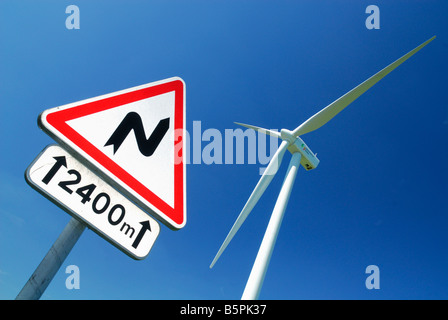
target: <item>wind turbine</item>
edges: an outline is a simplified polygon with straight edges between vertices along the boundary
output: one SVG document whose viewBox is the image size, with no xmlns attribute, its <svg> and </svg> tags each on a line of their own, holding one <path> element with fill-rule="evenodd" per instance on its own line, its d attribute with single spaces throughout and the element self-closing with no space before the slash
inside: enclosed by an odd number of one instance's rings
<svg viewBox="0 0 448 320">
<path fill-rule="evenodd" d="M 290 151 L 292 155 L 286 175 L 255 261 L 242 296 L 242 300 L 252 300 L 258 298 L 283 217 L 291 192 L 299 165 L 303 166 L 307 171 L 317 167 L 319 160 L 300 137 L 321 127 L 334 117 L 356 99 L 401 64 L 433 40 L 435 36 L 423 43 L 371 77 L 326 107 L 315 114 L 292 131 L 283 129 L 279 132 L 241 123 L 237 124 L 283 140 L 256 186 L 209 267 L 212 268 L 254 207 L 270 183 L 277 172 L 286 150 Z"/>
</svg>

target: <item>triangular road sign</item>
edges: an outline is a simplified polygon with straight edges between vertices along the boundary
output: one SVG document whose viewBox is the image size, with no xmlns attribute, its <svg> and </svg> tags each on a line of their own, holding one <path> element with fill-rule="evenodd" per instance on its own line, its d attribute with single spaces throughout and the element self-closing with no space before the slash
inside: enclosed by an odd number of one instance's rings
<svg viewBox="0 0 448 320">
<path fill-rule="evenodd" d="M 39 117 L 39 126 L 55 140 L 81 156 L 80 160 L 97 172 L 107 181 L 142 208 L 172 229 L 180 229 L 186 224 L 186 191 L 185 142 L 185 85 L 182 79 L 175 77 L 54 108 L 44 111 Z"/>
</svg>

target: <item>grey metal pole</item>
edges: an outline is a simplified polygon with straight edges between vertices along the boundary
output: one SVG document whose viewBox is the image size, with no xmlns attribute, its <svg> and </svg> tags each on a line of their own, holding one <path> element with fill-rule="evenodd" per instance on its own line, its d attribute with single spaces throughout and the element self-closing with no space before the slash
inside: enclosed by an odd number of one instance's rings
<svg viewBox="0 0 448 320">
<path fill-rule="evenodd" d="M 74 218 L 71 219 L 55 242 L 27 282 L 16 298 L 16 300 L 38 300 L 42 295 L 77 241 L 87 226 Z"/>
<path fill-rule="evenodd" d="M 289 199 L 301 158 L 301 154 L 297 152 L 292 155 L 292 156 L 287 173 L 274 208 L 267 228 L 261 244 L 255 261 L 241 299 L 244 300 L 254 300 L 258 298 L 272 254 L 273 250 L 281 224 Z"/>
</svg>

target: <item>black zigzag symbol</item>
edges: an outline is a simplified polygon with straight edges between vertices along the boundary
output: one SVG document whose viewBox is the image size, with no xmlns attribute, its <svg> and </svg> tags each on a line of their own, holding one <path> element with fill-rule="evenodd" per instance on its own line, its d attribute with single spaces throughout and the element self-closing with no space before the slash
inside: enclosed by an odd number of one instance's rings
<svg viewBox="0 0 448 320">
<path fill-rule="evenodd" d="M 139 149 L 142 154 L 147 157 L 151 156 L 155 151 L 168 130 L 170 123 L 170 118 L 167 118 L 160 120 L 156 127 L 147 140 L 146 137 L 141 117 L 137 112 L 130 112 L 125 117 L 106 143 L 105 146 L 113 145 L 114 153 L 115 154 L 130 132 L 133 130 L 135 135 L 136 141 Z"/>
</svg>

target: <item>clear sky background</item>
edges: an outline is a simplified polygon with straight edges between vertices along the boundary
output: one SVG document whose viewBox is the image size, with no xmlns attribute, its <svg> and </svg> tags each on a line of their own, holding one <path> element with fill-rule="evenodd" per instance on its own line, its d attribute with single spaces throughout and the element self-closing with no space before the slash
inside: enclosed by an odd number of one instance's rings
<svg viewBox="0 0 448 320">
<path fill-rule="evenodd" d="M 236 128 L 235 121 L 271 128 L 293 129 L 309 117 L 387 65 L 434 35 L 438 38 L 399 67 L 322 128 L 302 137 L 321 160 L 318 169 L 308 172 L 300 168 L 261 294 L 260 299 L 448 299 L 448 96 L 446 76 L 448 72 L 448 4 L 445 0 L 414 1 L 47 1 L 1 0 L 0 8 L 0 299 L 14 299 L 71 217 L 28 186 L 23 172 L 44 147 L 54 141 L 37 127 L 37 116 L 45 109 L 175 76 L 181 77 L 187 85 L 187 130 L 192 131 L 193 121 L 201 121 L 202 129 L 214 128 L 222 131 Z M 187 225 L 181 231 L 172 231 L 165 226 L 148 257 L 142 261 L 134 261 L 91 231 L 85 231 L 41 299 L 240 299 L 280 188 L 290 155 L 286 153 L 283 166 L 254 210 L 213 269 L 209 265 L 258 180 L 260 164 L 191 164 L 187 166 Z M 80 30 L 67 30 L 65 8 L 73 3 L 80 8 Z M 380 8 L 380 30 L 367 30 L 365 8 L 372 3 Z M 377 265 L 380 270 L 380 290 L 368 290 L 365 286 L 367 265 Z M 80 290 L 67 290 L 65 268 L 73 264 L 80 268 Z"/>
</svg>

